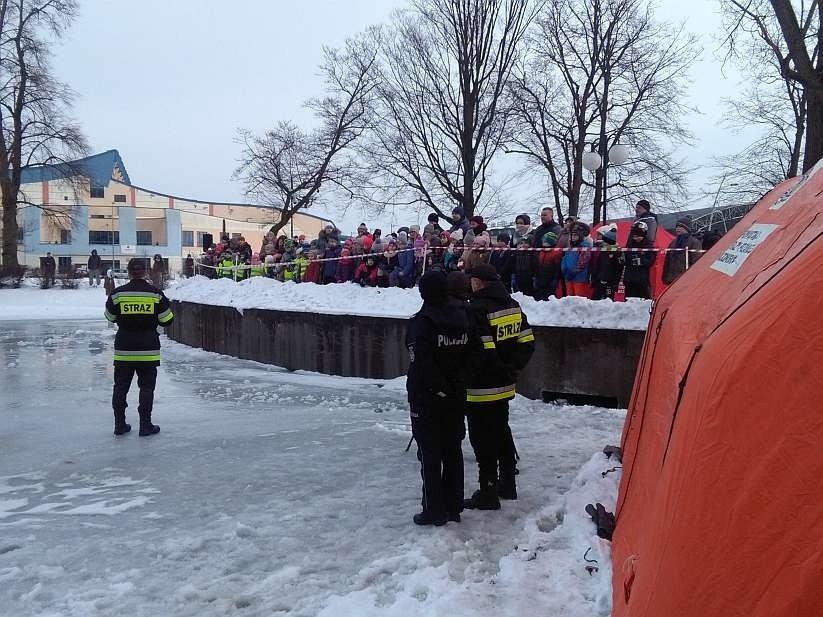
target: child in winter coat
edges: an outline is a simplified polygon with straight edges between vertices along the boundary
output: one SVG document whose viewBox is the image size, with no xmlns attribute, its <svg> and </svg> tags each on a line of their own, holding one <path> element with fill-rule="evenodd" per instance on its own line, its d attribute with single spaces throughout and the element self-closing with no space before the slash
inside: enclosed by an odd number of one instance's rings
<svg viewBox="0 0 823 617">
<path fill-rule="evenodd" d="M 316 250 L 309 250 L 309 262 L 302 282 L 319 284 L 320 282 L 322 270 L 322 262 L 318 262 L 318 254 Z"/>
<path fill-rule="evenodd" d="M 484 232 L 475 236 L 473 242 L 471 251 L 467 251 L 463 258 L 463 271 L 470 276 L 474 268 L 481 263 L 489 263 L 490 253 L 487 249 L 490 247 L 490 237 Z"/>
<path fill-rule="evenodd" d="M 296 250 L 296 254 L 294 260 L 294 273 L 293 280 L 297 283 L 303 283 L 309 263 L 309 261 L 302 247 L 298 247 Z"/>
<path fill-rule="evenodd" d="M 574 225 L 570 232 L 570 248 L 575 249 L 585 249 L 566 251 L 561 260 L 561 269 L 566 285 L 566 291 L 568 295 L 590 298 L 592 292 L 589 280 L 589 266 L 591 258 L 591 253 L 588 249 L 592 247 L 592 243 L 580 226 Z"/>
<path fill-rule="evenodd" d="M 325 284 L 334 283 L 336 279 L 337 266 L 338 262 L 336 258 L 340 257 L 341 253 L 341 249 L 336 238 L 330 237 L 327 241 L 327 245 L 324 254 L 324 259 L 330 260 L 332 261 L 325 261 L 322 266 L 322 283 Z"/>
<path fill-rule="evenodd" d="M 558 250 L 543 250 L 535 253 L 535 298 L 538 300 L 548 300 L 549 296 L 554 295 L 561 272 L 560 271 L 560 266 L 563 253 Z M 541 248 L 546 249 L 550 249 L 556 247 L 558 236 L 555 232 L 546 232 L 541 239 Z"/>
<path fill-rule="evenodd" d="M 338 283 L 343 283 L 352 281 L 354 274 L 354 260 L 351 256 L 350 248 L 343 248 L 341 252 L 341 259 L 337 262 L 337 266 L 335 280 Z"/>
<path fill-rule="evenodd" d="M 373 287 L 377 286 L 378 269 L 377 260 L 377 256 L 373 254 L 369 254 L 364 257 L 363 261 L 359 266 L 355 274 L 354 280 L 362 287 L 368 286 Z"/>
<path fill-rule="evenodd" d="M 595 248 L 600 248 L 599 252 L 594 253 L 590 267 L 591 279 L 593 289 L 592 300 L 600 300 L 608 298 L 614 301 L 614 296 L 618 288 L 625 264 L 625 257 L 617 243 L 617 234 L 615 229 L 602 229 L 597 231 L 600 238 L 595 244 Z"/>
<path fill-rule="evenodd" d="M 398 269 L 397 273 L 398 277 L 398 286 L 402 288 L 410 288 L 414 286 L 414 275 L 415 259 L 414 252 L 409 250 L 408 235 L 404 232 L 398 233 Z"/>
<path fill-rule="evenodd" d="M 399 256 L 397 252 L 397 245 L 395 241 L 391 240 L 385 245 L 386 249 L 382 256 L 380 256 L 378 263 L 378 285 L 382 287 L 397 286 L 399 276 Z"/>
<path fill-rule="evenodd" d="M 514 282 L 517 290 L 525 295 L 534 296 L 534 283 L 533 285 L 535 255 L 531 248 L 531 236 L 524 236 L 519 239 L 518 248 L 511 259 L 513 260 Z"/>
<path fill-rule="evenodd" d="M 418 235 L 414 241 L 413 244 L 415 260 L 415 268 L 414 277 L 415 283 L 422 274 L 425 255 L 426 244 L 422 236 Z"/>
<path fill-rule="evenodd" d="M 628 252 L 626 256 L 626 263 L 624 273 L 625 294 L 627 298 L 632 297 L 651 299 L 650 270 L 656 259 L 656 252 L 644 250 L 636 252 Z M 648 225 L 642 221 L 636 221 L 632 227 L 627 245 L 627 249 L 652 249 L 652 244 L 648 237 Z"/>
</svg>

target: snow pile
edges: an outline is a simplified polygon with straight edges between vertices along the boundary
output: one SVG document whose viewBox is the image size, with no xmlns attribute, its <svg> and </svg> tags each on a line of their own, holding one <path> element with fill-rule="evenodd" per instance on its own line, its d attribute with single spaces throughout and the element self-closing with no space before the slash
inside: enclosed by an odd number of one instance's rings
<svg viewBox="0 0 823 617">
<path fill-rule="evenodd" d="M 347 283 L 321 286 L 311 283 L 282 282 L 262 277 L 255 277 L 236 283 L 228 279 L 212 280 L 198 276 L 184 281 L 166 292 L 169 298 L 196 303 L 233 307 L 240 311 L 251 308 L 314 313 L 400 318 L 408 318 L 420 309 L 422 302 L 417 289 L 383 288 L 364 288 L 352 283 Z M 651 301 L 632 299 L 627 302 L 591 301 L 584 298 L 572 297 L 540 302 L 518 293 L 513 296 L 522 306 L 532 325 L 635 330 L 645 330 L 648 324 Z"/>
<path fill-rule="evenodd" d="M 102 318 L 105 307 L 106 295 L 103 287 L 89 287 L 87 280 L 78 280 L 78 289 L 65 289 L 60 287 L 60 282 L 56 282 L 56 288 L 39 289 L 40 279 L 24 279 L 22 287 L 18 289 L 0 289 L 0 321 L 32 320 L 36 319 L 59 320 Z"/>
<path fill-rule="evenodd" d="M 619 471 L 602 474 L 618 464 L 601 453 L 595 455 L 580 469 L 568 492 L 527 519 L 524 539 L 499 561 L 499 571 L 489 578 L 470 575 L 471 553 L 464 548 L 452 556 L 452 563 L 435 564 L 426 554 L 427 550 L 418 546 L 403 555 L 373 562 L 355 577 L 363 588 L 343 596 L 335 595 L 329 599 L 319 617 L 392 617 L 425 617 L 450 614 L 484 614 L 498 611 L 504 615 L 547 615 L 569 617 L 609 617 L 612 605 L 612 571 L 610 543 L 598 537 L 593 523 L 585 512 L 585 504 L 600 502 L 610 511 L 614 511 L 620 476 Z M 393 594 L 391 603 L 369 581 L 391 579 Z M 458 567 L 467 567 L 468 577 L 459 582 L 449 573 Z"/>
<path fill-rule="evenodd" d="M 547 301 L 537 301 L 533 298 L 516 292 L 512 297 L 519 302 L 531 325 L 628 330 L 646 330 L 649 322 L 652 302 L 648 300 L 630 298 L 623 302 L 613 302 L 609 300 L 594 301 L 581 297 L 565 297 L 559 299 L 552 297 Z"/>
</svg>

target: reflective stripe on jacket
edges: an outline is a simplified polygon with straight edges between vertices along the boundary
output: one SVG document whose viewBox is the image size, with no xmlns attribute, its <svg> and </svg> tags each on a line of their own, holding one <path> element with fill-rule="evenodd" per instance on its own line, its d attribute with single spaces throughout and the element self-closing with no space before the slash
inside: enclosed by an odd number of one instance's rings
<svg viewBox="0 0 823 617">
<path fill-rule="evenodd" d="M 104 315 L 107 320 L 118 325 L 118 331 L 115 339 L 114 362 L 119 363 L 160 364 L 160 343 L 156 326 L 170 326 L 174 316 L 170 307 L 170 303 L 164 294 L 144 279 L 130 281 L 125 285 L 116 288 L 107 299 Z"/>
<path fill-rule="evenodd" d="M 486 403 L 512 399 L 515 395 L 515 386 L 518 372 L 524 368 L 534 351 L 534 335 L 525 315 L 516 301 L 512 299 L 501 282 L 498 281 L 474 294 L 469 305 L 470 322 L 476 343 L 471 358 L 471 368 L 468 372 L 467 394 L 466 399 L 468 403 Z"/>
</svg>

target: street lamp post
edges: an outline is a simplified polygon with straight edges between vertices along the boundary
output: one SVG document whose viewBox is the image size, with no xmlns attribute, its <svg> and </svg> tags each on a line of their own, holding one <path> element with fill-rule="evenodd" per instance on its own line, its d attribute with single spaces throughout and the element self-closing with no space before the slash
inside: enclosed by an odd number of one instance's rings
<svg viewBox="0 0 823 617">
<path fill-rule="evenodd" d="M 602 212 L 601 220 L 605 222 L 607 218 L 607 199 L 608 177 L 608 170 L 611 165 L 621 165 L 627 162 L 631 152 L 627 146 L 619 144 L 615 144 L 609 150 L 605 152 L 603 157 L 594 150 L 584 153 L 582 160 L 583 167 L 594 174 L 602 165 L 603 171 Z"/>
</svg>

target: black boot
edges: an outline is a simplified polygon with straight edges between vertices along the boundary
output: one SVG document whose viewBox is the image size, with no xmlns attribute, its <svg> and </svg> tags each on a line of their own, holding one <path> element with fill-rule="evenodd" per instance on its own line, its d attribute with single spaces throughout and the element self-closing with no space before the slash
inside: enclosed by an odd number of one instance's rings
<svg viewBox="0 0 823 617">
<path fill-rule="evenodd" d="M 114 435 L 117 436 L 127 433 L 131 430 L 131 426 L 125 422 L 125 408 L 121 411 L 115 410 L 114 413 Z"/>
<path fill-rule="evenodd" d="M 139 432 L 139 436 L 148 436 L 156 434 L 160 432 L 160 426 L 149 423 L 145 423 L 141 422 Z"/>
<path fill-rule="evenodd" d="M 457 523 L 461 522 L 461 515 L 458 513 L 447 513 L 447 518 L 449 522 L 455 522 Z"/>
<path fill-rule="evenodd" d="M 160 427 L 151 423 L 151 414 L 141 413 L 140 416 L 140 425 L 139 436 L 148 436 L 153 435 L 159 433 Z"/>
<path fill-rule="evenodd" d="M 464 500 L 464 509 L 493 510 L 499 510 L 501 506 L 496 489 L 496 482 L 487 482 L 482 484 L 479 490 L 475 491 L 471 498 Z"/>
<path fill-rule="evenodd" d="M 440 516 L 435 516 L 425 511 L 414 515 L 413 520 L 415 524 L 422 526 L 432 525 L 437 526 L 441 526 L 445 525 L 448 519 L 446 515 Z"/>
<path fill-rule="evenodd" d="M 511 500 L 517 500 L 517 492 L 514 477 L 502 479 L 497 482 L 497 494 L 500 499 Z"/>
</svg>

